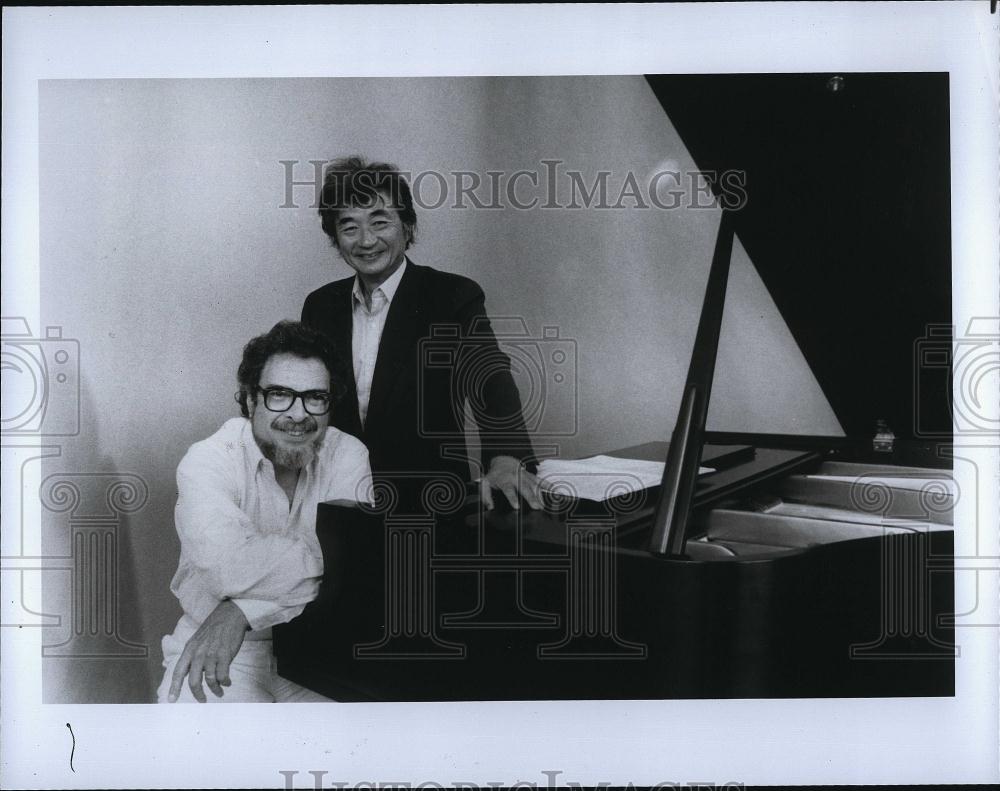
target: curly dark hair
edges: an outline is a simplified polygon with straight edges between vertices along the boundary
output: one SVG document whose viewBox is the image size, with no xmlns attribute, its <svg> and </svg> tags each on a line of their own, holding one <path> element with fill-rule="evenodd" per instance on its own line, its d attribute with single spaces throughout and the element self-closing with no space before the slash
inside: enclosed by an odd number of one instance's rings
<svg viewBox="0 0 1000 791">
<path fill-rule="evenodd" d="M 394 208 L 408 233 L 405 250 L 409 248 L 416 234 L 417 220 L 410 188 L 405 178 L 396 165 L 380 162 L 368 162 L 361 156 L 350 156 L 334 161 L 326 168 L 323 185 L 318 202 L 322 228 L 333 244 L 337 243 L 336 221 L 341 210 L 353 207 L 371 207 L 380 197 Z"/>
<path fill-rule="evenodd" d="M 318 358 L 326 366 L 330 379 L 331 404 L 335 404 L 345 395 L 348 370 L 334 342 L 324 334 L 298 321 L 281 320 L 266 333 L 255 337 L 246 344 L 237 374 L 239 389 L 235 396 L 244 417 L 249 417 L 248 401 L 256 402 L 256 392 L 264 366 L 273 355 L 283 353 L 292 354 L 304 359 Z"/>
</svg>

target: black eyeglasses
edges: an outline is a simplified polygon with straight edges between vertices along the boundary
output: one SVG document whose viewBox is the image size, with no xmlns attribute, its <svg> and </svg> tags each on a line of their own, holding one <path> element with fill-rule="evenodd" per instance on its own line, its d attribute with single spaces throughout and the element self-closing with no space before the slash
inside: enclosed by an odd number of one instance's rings
<svg viewBox="0 0 1000 791">
<path fill-rule="evenodd" d="M 316 416 L 327 414 L 331 405 L 331 395 L 328 391 L 314 390 L 302 392 L 280 387 L 266 388 L 256 387 L 255 391 L 263 394 L 266 408 L 276 412 L 283 412 L 290 409 L 297 398 L 301 398 L 305 410 L 308 414 Z"/>
</svg>

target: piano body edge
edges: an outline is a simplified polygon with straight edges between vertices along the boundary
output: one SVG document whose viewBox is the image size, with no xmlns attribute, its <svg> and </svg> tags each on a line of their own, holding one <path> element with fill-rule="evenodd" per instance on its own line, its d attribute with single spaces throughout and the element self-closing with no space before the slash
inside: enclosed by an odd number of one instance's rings
<svg viewBox="0 0 1000 791">
<path fill-rule="evenodd" d="M 645 526 L 636 527 L 634 501 L 625 517 L 632 527 L 617 534 L 614 513 L 592 507 L 552 514 L 524 511 L 485 514 L 476 507 L 443 516 L 388 517 L 341 506 L 321 505 L 317 527 L 327 569 L 319 598 L 296 620 L 275 630 L 280 673 L 338 700 L 391 701 L 949 696 L 954 694 L 953 587 L 953 531 L 949 521 L 946 470 L 900 466 L 903 489 L 892 486 L 892 465 L 858 464 L 816 452 L 790 473 L 757 479 L 695 509 L 684 558 L 661 557 L 647 551 Z"/>
</svg>

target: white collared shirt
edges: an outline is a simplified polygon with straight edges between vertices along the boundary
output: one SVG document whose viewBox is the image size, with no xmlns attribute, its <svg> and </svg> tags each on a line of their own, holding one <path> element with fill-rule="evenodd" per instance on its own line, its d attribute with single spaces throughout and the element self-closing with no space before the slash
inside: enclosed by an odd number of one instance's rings
<svg viewBox="0 0 1000 791">
<path fill-rule="evenodd" d="M 251 627 L 250 640 L 270 638 L 270 626 L 293 619 L 316 596 L 323 571 L 322 553 L 315 531 L 317 503 L 334 499 L 369 501 L 372 493 L 367 449 L 357 438 L 329 427 L 324 440 L 311 463 L 302 469 L 291 504 L 276 479 L 272 463 L 263 456 L 252 434 L 251 422 L 245 418 L 232 418 L 208 438 L 191 446 L 177 469 L 178 497 L 174 519 L 181 543 L 180 563 L 170 585 L 186 615 L 200 625 L 223 599 L 231 599 L 243 611 Z"/>
<path fill-rule="evenodd" d="M 398 288 L 407 264 L 405 257 L 403 263 L 390 277 L 373 291 L 371 297 L 371 309 L 366 304 L 363 289 L 359 276 L 355 277 L 352 295 L 352 348 L 355 379 L 357 390 L 359 414 L 363 426 L 366 421 L 373 377 L 380 342 L 392 300 Z"/>
</svg>

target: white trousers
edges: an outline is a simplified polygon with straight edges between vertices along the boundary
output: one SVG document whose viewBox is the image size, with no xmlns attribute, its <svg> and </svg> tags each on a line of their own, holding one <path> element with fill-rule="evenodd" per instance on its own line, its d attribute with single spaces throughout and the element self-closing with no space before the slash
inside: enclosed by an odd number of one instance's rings
<svg viewBox="0 0 1000 791">
<path fill-rule="evenodd" d="M 222 687 L 224 696 L 218 697 L 202 682 L 208 703 L 236 702 L 241 703 L 280 702 L 333 702 L 326 697 L 279 676 L 271 639 L 246 639 L 230 665 L 230 675 L 231 685 Z M 198 625 L 184 615 L 173 634 L 163 637 L 162 643 L 165 673 L 157 692 L 158 703 L 166 703 L 175 666 L 188 640 L 193 635 Z M 194 703 L 199 702 L 193 696 L 185 676 L 177 703 Z"/>
</svg>

